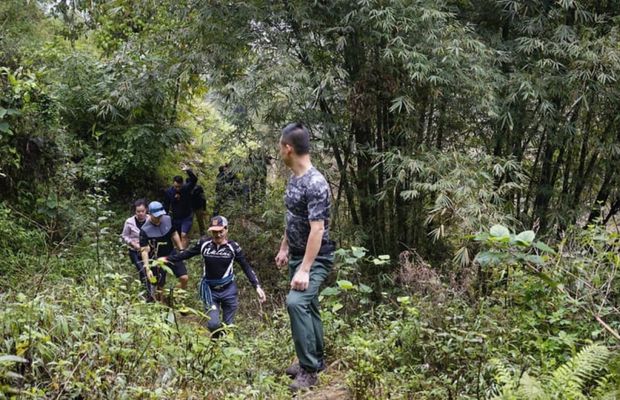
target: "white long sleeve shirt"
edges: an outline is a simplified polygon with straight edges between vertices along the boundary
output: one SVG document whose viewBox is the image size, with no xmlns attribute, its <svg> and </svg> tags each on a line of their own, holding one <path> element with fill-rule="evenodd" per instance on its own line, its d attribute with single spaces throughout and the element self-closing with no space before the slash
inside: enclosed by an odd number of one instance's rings
<svg viewBox="0 0 620 400">
<path fill-rule="evenodd" d="M 137 221 L 135 215 L 126 220 L 124 226 L 123 231 L 121 235 L 123 242 L 127 244 L 131 250 L 139 250 L 140 248 L 139 242 L 140 232 L 140 228 Z"/>
</svg>

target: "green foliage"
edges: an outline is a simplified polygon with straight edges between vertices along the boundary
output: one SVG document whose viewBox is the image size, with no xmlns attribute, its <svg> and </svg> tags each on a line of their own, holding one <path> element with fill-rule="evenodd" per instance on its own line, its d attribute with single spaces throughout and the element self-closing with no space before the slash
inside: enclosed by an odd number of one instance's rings
<svg viewBox="0 0 620 400">
<path fill-rule="evenodd" d="M 14 191 L 27 182 L 31 185 L 39 181 L 43 181 L 50 178 L 58 167 L 57 160 L 63 155 L 59 150 L 57 142 L 59 135 L 55 103 L 38 77 L 34 73 L 18 69 L 13 71 L 7 67 L 0 67 L 0 178 L 5 182 L 2 194 L 4 198 L 16 198 Z"/>
<path fill-rule="evenodd" d="M 26 228 L 26 224 L 23 219 L 12 210 L 4 203 L 0 203 L 0 275 L 7 277 L 18 274 L 24 265 L 28 265 L 37 261 L 39 257 L 38 254 L 46 249 L 46 239 L 42 232 L 38 229 Z"/>
<path fill-rule="evenodd" d="M 336 260 L 334 267 L 335 275 L 335 280 L 334 284 L 323 289 L 320 294 L 321 298 L 325 300 L 325 305 L 330 308 L 331 312 L 340 314 L 340 317 L 346 320 L 348 316 L 356 315 L 361 311 L 361 307 L 367 307 L 372 304 L 373 286 L 378 284 L 382 273 L 381 266 L 389 265 L 390 259 L 386 254 L 378 257 L 367 256 L 367 249 L 354 246 L 349 249 L 339 249 L 335 252 Z"/>
<path fill-rule="evenodd" d="M 224 339 L 212 341 L 205 328 L 177 321 L 178 315 L 169 318 L 169 311 L 166 307 L 138 303 L 135 291 L 130 289 L 126 277 L 116 274 L 107 274 L 100 279 L 89 279 L 82 285 L 70 280 L 61 283 L 34 296 L 28 296 L 22 293 L 2 294 L 2 301 L 5 306 L 0 314 L 0 354 L 14 354 L 27 360 L 26 368 L 13 367 L 24 377 L 10 389 L 23 395 L 48 396 L 119 397 L 160 398 L 200 396 L 205 393 L 222 398 L 263 398 L 267 392 L 270 398 L 286 398 L 286 387 L 267 376 L 261 368 L 262 362 L 255 362 L 256 370 L 248 371 L 245 367 L 252 359 L 261 360 L 265 345 L 253 347 L 251 337 L 236 339 L 234 329 Z M 1 371 L 6 371 L 5 360 L 0 358 Z"/>
<path fill-rule="evenodd" d="M 500 383 L 499 394 L 493 399 L 517 400 L 522 399 L 535 400 L 568 399 L 605 398 L 601 396 L 592 397 L 587 395 L 586 390 L 591 391 L 596 389 L 592 387 L 588 388 L 587 383 L 600 376 L 602 370 L 604 370 L 610 357 L 610 352 L 605 346 L 594 344 L 583 348 L 566 363 L 560 366 L 549 376 L 544 377 L 540 380 L 530 376 L 527 372 L 513 376 L 509 370 L 497 360 L 493 360 L 496 370 L 496 380 Z M 606 397 L 613 393 L 605 393 Z"/>
<path fill-rule="evenodd" d="M 464 268 L 471 263 L 474 249 L 468 235 L 482 227 L 498 221 L 508 223 L 511 219 L 512 204 L 508 201 L 512 195 L 523 186 L 524 177 L 519 164 L 511 160 L 502 160 L 483 155 L 471 156 L 460 152 L 442 153 L 426 151 L 411 156 L 395 152 L 387 152 L 382 155 L 383 165 L 390 177 L 386 189 L 381 195 L 386 196 L 392 191 L 398 192 L 403 204 L 421 208 L 419 214 L 410 220 L 419 235 L 431 238 L 433 243 L 417 249 L 422 250 L 421 254 L 432 253 L 428 256 L 437 258 L 430 249 L 443 245 L 447 247 L 447 253 L 453 252 L 453 260 Z"/>
<path fill-rule="evenodd" d="M 543 266 L 545 260 L 545 256 L 555 254 L 555 251 L 544 243 L 539 241 L 534 242 L 535 232 L 529 230 L 516 234 L 511 233 L 508 228 L 501 225 L 493 225 L 488 233 L 484 232 L 476 235 L 475 240 L 480 242 L 489 249 L 476 254 L 475 261 L 484 267 L 491 267 L 523 265 L 535 267 Z"/>
</svg>

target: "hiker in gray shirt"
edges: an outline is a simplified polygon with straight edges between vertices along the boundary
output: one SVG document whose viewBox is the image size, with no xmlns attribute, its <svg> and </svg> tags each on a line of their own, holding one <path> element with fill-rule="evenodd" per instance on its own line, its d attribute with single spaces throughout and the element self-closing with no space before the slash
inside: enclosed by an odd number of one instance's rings
<svg viewBox="0 0 620 400">
<path fill-rule="evenodd" d="M 324 354 L 323 329 L 320 317 L 318 297 L 320 286 L 330 272 L 333 265 L 335 246 L 329 238 L 330 197 L 329 186 L 325 178 L 311 163 L 309 151 L 309 132 L 302 124 L 290 124 L 283 129 L 280 141 L 280 154 L 285 164 L 293 173 L 289 180 L 285 193 L 286 215 L 286 229 L 275 261 L 278 266 L 289 265 L 290 289 L 286 300 L 294 345 L 299 362 L 287 368 L 286 373 L 295 379 L 289 387 L 294 391 L 314 386 L 317 382 L 317 373 L 325 369 Z"/>
</svg>

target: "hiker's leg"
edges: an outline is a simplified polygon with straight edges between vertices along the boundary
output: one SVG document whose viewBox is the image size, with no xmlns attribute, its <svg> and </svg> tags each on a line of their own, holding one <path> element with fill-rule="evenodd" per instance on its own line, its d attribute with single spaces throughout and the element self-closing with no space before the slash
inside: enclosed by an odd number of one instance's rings
<svg viewBox="0 0 620 400">
<path fill-rule="evenodd" d="M 308 288 L 304 291 L 290 290 L 286 301 L 291 323 L 291 330 L 296 352 L 301 366 L 306 370 L 315 371 L 322 367 L 323 359 L 323 331 L 318 306 L 318 296 L 320 286 L 327 276 L 331 268 L 332 263 L 317 258 L 311 268 Z M 292 277 L 302 261 L 302 257 L 295 257 L 289 263 L 289 275 Z"/>
</svg>

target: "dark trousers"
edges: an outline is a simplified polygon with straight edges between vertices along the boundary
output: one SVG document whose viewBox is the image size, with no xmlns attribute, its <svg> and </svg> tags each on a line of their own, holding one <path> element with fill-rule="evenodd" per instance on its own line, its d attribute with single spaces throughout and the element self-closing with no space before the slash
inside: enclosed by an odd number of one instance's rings
<svg viewBox="0 0 620 400">
<path fill-rule="evenodd" d="M 129 250 L 129 258 L 136 268 L 137 271 L 141 282 L 146 282 L 146 276 L 140 254 L 138 251 L 134 250 Z"/>
<path fill-rule="evenodd" d="M 150 302 L 154 301 L 154 293 L 155 289 L 151 283 L 147 279 L 140 253 L 138 251 L 129 249 L 129 257 L 131 261 L 134 265 L 139 275 L 139 278 L 143 285 L 146 291 L 146 301 Z M 158 277 L 158 281 L 161 278 L 157 272 L 158 271 L 153 271 L 155 276 Z"/>
<path fill-rule="evenodd" d="M 205 304 L 205 310 L 209 316 L 208 327 L 209 331 L 214 331 L 218 329 L 222 326 L 222 322 L 228 325 L 233 324 L 235 314 L 238 307 L 238 289 L 236 283 L 233 281 L 221 290 L 211 290 L 211 294 L 213 302 L 211 305 Z"/>
<path fill-rule="evenodd" d="M 194 212 L 199 228 L 199 232 L 200 236 L 202 236 L 206 235 L 206 230 L 207 226 L 206 221 L 206 210 L 204 209 L 195 209 Z"/>
<path fill-rule="evenodd" d="M 324 364 L 324 349 L 323 326 L 320 316 L 319 303 L 319 288 L 328 275 L 333 265 L 334 255 L 317 256 L 310 270 L 308 288 L 304 291 L 290 290 L 286 299 L 287 310 L 290 318 L 292 336 L 297 356 L 302 367 L 309 371 L 318 371 Z M 304 257 L 293 257 L 289 258 L 289 277 L 292 279 Z"/>
</svg>

